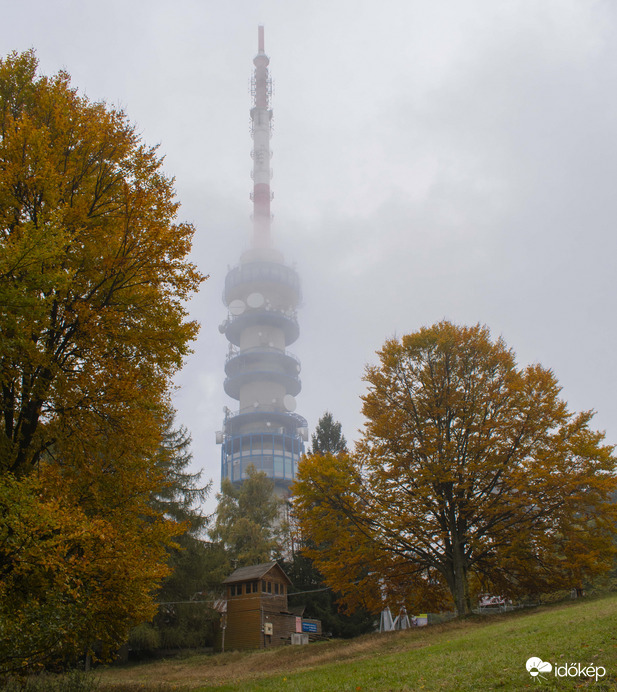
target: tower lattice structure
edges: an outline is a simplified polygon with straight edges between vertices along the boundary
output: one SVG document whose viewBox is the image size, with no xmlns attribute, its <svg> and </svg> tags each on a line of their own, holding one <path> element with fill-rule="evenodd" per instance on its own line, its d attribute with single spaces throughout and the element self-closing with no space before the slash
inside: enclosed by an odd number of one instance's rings
<svg viewBox="0 0 617 692">
<path fill-rule="evenodd" d="M 221 446 L 221 477 L 240 484 L 247 476 L 247 468 L 252 465 L 272 479 L 279 494 L 287 495 L 308 435 L 307 421 L 295 412 L 297 396 L 301 389 L 299 360 L 286 349 L 300 336 L 296 311 L 301 298 L 300 283 L 296 270 L 285 263 L 282 254 L 273 247 L 271 235 L 271 159 L 272 110 L 270 106 L 272 84 L 268 70 L 269 60 L 264 49 L 264 31 L 261 25 L 258 31 L 258 52 L 253 61 L 255 68 L 251 82 L 253 103 L 250 113 L 252 138 L 253 222 L 250 247 L 241 256 L 239 265 L 231 269 L 226 276 L 223 300 L 228 309 L 228 316 L 219 329 L 230 342 L 225 367 L 224 392 L 240 403 L 237 412 L 226 411 L 222 431 L 216 435 Z"/>
</svg>

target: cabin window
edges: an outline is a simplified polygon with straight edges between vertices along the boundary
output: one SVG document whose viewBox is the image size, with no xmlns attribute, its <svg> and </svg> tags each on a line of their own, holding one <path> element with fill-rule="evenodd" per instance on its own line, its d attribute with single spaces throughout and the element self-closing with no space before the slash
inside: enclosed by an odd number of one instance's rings
<svg viewBox="0 0 617 692">
<path fill-rule="evenodd" d="M 252 593 L 258 593 L 258 582 L 256 581 L 252 583 Z"/>
<path fill-rule="evenodd" d="M 266 581 L 264 580 L 262 580 L 261 584 L 262 588 L 262 592 L 265 593 L 267 589 L 266 585 Z"/>
<path fill-rule="evenodd" d="M 275 594 L 278 595 L 279 593 L 279 584 L 277 583 L 275 583 Z"/>
<path fill-rule="evenodd" d="M 272 592 L 272 583 L 268 581 L 267 584 L 267 591 L 270 595 Z"/>
</svg>

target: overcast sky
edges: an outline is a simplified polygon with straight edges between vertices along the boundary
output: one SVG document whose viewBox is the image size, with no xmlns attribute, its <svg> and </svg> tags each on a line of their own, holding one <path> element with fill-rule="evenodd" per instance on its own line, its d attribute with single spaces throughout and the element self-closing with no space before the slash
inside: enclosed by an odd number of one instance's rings
<svg viewBox="0 0 617 692">
<path fill-rule="evenodd" d="M 196 225 L 193 260 L 209 278 L 189 308 L 202 327 L 194 352 L 177 380 L 178 420 L 192 432 L 195 464 L 219 489 L 221 456 L 213 434 L 222 427 L 223 405 L 235 406 L 223 391 L 226 340 L 217 329 L 226 314 L 221 298 L 227 268 L 236 264 L 249 238 L 251 177 L 248 86 L 261 22 L 274 83 L 273 202 L 275 242 L 301 274 L 304 299 L 299 315 L 301 336 L 291 349 L 302 361 L 302 391 L 296 400 L 312 431 L 326 408 L 341 422 L 348 441 L 359 437 L 363 369 L 388 337 L 405 334 L 445 318 L 464 324 L 484 323 L 517 352 L 519 365 L 536 362 L 553 369 L 572 410 L 596 409 L 595 425 L 617 443 L 616 311 L 617 199 L 617 4 L 611 0 L 205 0 L 105 0 L 25 0 L 5 3 L 0 30 L 1 54 L 35 47 L 43 74 L 65 68 L 82 94 L 124 108 L 148 144 L 158 143 L 182 204 L 180 219 Z"/>
</svg>

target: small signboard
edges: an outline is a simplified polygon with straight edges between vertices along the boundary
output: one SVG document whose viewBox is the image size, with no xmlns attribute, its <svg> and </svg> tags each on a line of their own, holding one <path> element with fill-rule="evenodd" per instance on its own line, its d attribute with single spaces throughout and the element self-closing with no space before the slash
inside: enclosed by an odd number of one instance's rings
<svg viewBox="0 0 617 692">
<path fill-rule="evenodd" d="M 316 623 L 306 622 L 302 622 L 302 631 L 304 632 L 317 633 L 318 629 L 317 630 L 317 625 Z"/>
</svg>

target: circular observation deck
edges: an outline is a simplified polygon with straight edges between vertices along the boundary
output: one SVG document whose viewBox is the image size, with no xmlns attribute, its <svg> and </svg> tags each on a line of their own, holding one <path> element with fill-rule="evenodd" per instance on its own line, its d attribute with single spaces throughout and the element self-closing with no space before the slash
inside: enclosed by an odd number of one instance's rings
<svg viewBox="0 0 617 692">
<path fill-rule="evenodd" d="M 236 435 L 244 432 L 247 428 L 258 429 L 264 433 L 270 433 L 283 430 L 285 435 L 293 437 L 302 437 L 297 429 L 308 429 L 308 423 L 304 417 L 296 413 L 273 408 L 259 407 L 250 407 L 234 413 L 228 414 L 224 422 L 224 429 L 225 435 Z"/>
<path fill-rule="evenodd" d="M 259 309 L 250 309 L 240 315 L 234 316 L 227 320 L 224 327 L 224 332 L 228 340 L 236 346 L 240 346 L 240 339 L 243 331 L 250 327 L 256 326 L 273 327 L 279 329 L 283 332 L 286 346 L 292 343 L 299 337 L 299 327 L 294 310 L 283 311 L 264 308 Z"/>
<path fill-rule="evenodd" d="M 300 302 L 301 296 L 300 282 L 297 272 L 291 267 L 276 262 L 258 261 L 239 265 L 231 269 L 226 276 L 223 294 L 223 302 L 228 306 L 234 299 L 240 299 L 248 293 L 260 291 L 267 294 L 270 285 L 278 291 L 282 286 L 288 290 L 290 302 L 295 305 Z"/>
<path fill-rule="evenodd" d="M 227 376 L 232 377 L 246 371 L 255 370 L 266 370 L 276 372 L 282 372 L 291 376 L 297 376 L 301 369 L 300 363 L 297 357 L 289 352 L 271 347 L 256 347 L 239 351 L 233 350 L 227 357 L 225 368 L 225 372 Z"/>
</svg>

